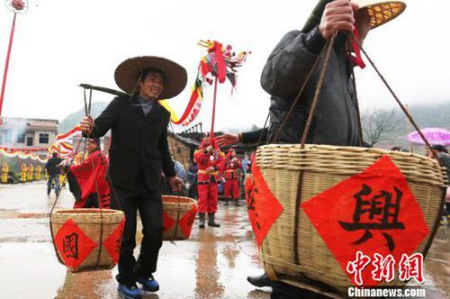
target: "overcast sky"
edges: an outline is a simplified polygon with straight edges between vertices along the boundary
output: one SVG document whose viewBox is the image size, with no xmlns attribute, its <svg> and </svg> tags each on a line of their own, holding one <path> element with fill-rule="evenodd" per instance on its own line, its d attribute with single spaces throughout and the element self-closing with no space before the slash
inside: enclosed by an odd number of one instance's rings
<svg viewBox="0 0 450 299">
<path fill-rule="evenodd" d="M 188 85 L 182 94 L 170 101 L 176 111 L 181 115 L 189 99 L 191 87 L 195 78 L 199 61 L 205 50 L 197 45 L 198 39 L 214 39 L 233 46 L 236 51 L 249 50 L 253 53 L 239 73 L 237 90 L 231 97 L 229 82 L 219 86 L 216 128 L 220 130 L 229 128 L 248 129 L 253 124 L 262 126 L 267 115 L 270 97 L 261 88 L 259 82 L 261 71 L 270 52 L 286 32 L 301 28 L 317 0 L 298 0 L 258 1 L 230 0 L 226 1 L 174 0 L 155 1 L 141 0 L 66 0 L 62 1 L 29 0 L 29 12 L 18 16 L 3 113 L 7 117 L 20 117 L 62 119 L 71 113 L 83 107 L 82 89 L 76 86 L 83 82 L 117 89 L 113 76 L 116 66 L 127 57 L 146 55 L 157 55 L 166 57 L 183 65 L 188 71 Z M 450 101 L 450 45 L 448 38 L 450 2 L 446 0 L 416 1 L 410 0 L 406 12 L 395 20 L 370 32 L 365 45 L 366 49 L 404 103 L 409 105 L 436 102 L 448 105 Z M 357 71 L 357 83 L 361 109 L 366 110 L 372 107 L 394 107 L 395 103 L 369 65 L 364 71 Z M 3 4 L 0 8 L 0 66 L 2 75 L 13 14 Z M 208 126 L 211 118 L 212 86 L 206 87 L 204 106 L 196 122 L 201 121 Z M 94 101 L 111 101 L 111 96 L 95 92 Z"/>
</svg>

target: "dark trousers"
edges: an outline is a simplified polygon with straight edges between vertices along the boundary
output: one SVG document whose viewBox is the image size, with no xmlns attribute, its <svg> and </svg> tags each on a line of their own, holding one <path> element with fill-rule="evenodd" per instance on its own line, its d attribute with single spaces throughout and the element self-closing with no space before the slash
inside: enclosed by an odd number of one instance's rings
<svg viewBox="0 0 450 299">
<path fill-rule="evenodd" d="M 50 194 L 52 188 L 52 184 L 54 180 L 55 187 L 55 191 L 56 195 L 58 195 L 60 190 L 59 181 L 59 174 L 50 174 L 47 183 L 47 195 L 51 195 Z"/>
<path fill-rule="evenodd" d="M 120 205 L 122 210 L 125 214 L 126 219 L 120 253 L 117 279 L 119 283 L 130 285 L 136 282 L 138 276 L 148 277 L 156 271 L 159 251 L 162 245 L 163 223 L 163 208 L 160 190 L 149 190 L 143 179 L 139 179 L 134 189 L 119 188 L 115 187 L 111 195 L 115 197 L 111 201 L 111 208 L 118 209 L 115 195 L 119 198 Z M 143 228 L 142 232 L 143 236 L 140 253 L 137 262 L 133 254 L 134 249 L 136 246 L 137 210 L 139 213 Z M 138 176 L 143 178 L 143 175 Z"/>
</svg>

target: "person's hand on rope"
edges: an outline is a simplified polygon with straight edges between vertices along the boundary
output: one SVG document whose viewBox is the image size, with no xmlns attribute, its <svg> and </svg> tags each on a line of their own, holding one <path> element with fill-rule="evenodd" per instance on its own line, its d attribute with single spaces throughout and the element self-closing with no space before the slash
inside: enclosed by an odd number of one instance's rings
<svg viewBox="0 0 450 299">
<path fill-rule="evenodd" d="M 80 128 L 81 130 L 84 134 L 89 135 L 92 133 L 94 125 L 94 121 L 92 117 L 90 116 L 84 116 L 81 120 L 80 124 Z"/>
<path fill-rule="evenodd" d="M 173 191 L 175 192 L 179 192 L 185 187 L 184 183 L 181 178 L 180 178 L 176 176 L 170 178 L 170 185 Z"/>
<path fill-rule="evenodd" d="M 354 11 L 358 10 L 359 6 L 356 4 L 348 0 L 336 0 L 327 4 L 323 13 L 319 27 L 319 31 L 324 38 L 328 40 L 336 31 L 342 30 L 352 32 L 355 28 L 354 23 L 355 25 Z"/>
<path fill-rule="evenodd" d="M 238 144 L 241 140 L 240 139 L 240 135 L 238 134 L 223 134 L 225 135 L 218 136 L 216 139 L 217 143 L 220 147 Z"/>
</svg>

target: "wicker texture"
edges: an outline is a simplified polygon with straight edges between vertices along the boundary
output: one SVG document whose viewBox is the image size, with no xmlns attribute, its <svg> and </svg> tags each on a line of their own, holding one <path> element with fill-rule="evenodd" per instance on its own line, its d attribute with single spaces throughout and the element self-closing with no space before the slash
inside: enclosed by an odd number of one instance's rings
<svg viewBox="0 0 450 299">
<path fill-rule="evenodd" d="M 304 150 L 298 145 L 266 145 L 258 148 L 256 161 L 270 189 L 283 206 L 283 212 L 271 228 L 262 245 L 261 254 L 265 269 L 272 279 L 279 279 L 295 285 L 296 280 L 304 281 L 312 280 L 341 291 L 346 292 L 346 287 L 351 286 L 351 282 L 318 233 L 302 209 L 300 213 L 299 227 L 294 227 L 299 174 L 300 170 L 304 170 L 302 189 L 302 203 L 350 177 L 361 172 L 371 165 L 383 155 L 388 154 L 392 160 L 401 171 L 405 177 L 424 214 L 428 228 L 432 231 L 437 224 L 446 182 L 445 170 L 435 161 L 426 157 L 409 153 L 393 152 L 377 149 L 315 145 L 307 145 Z M 298 251 L 300 264 L 295 264 L 293 243 L 294 229 L 299 229 L 298 239 L 299 243 Z M 418 252 L 423 252 L 430 239 L 429 235 L 418 248 Z M 393 281 L 388 285 L 400 285 L 400 281 Z"/>
<path fill-rule="evenodd" d="M 99 210 L 101 209 L 73 209 L 69 210 L 56 210 L 51 214 L 50 221 L 52 229 L 53 239 L 56 237 L 60 228 L 70 219 L 71 219 L 78 225 L 85 235 L 98 245 L 89 255 L 79 267 L 75 268 L 68 266 L 69 270 L 73 272 L 88 270 L 107 269 L 113 268 L 115 264 L 103 244 L 108 237 L 112 234 L 119 224 L 125 217 L 122 211 L 105 209 Z M 60 262 L 62 261 L 60 252 L 57 250 Z"/>
<path fill-rule="evenodd" d="M 174 226 L 167 230 L 164 230 L 163 236 L 163 240 L 185 240 L 189 238 L 193 223 L 194 222 L 196 213 L 191 215 L 192 221 L 188 223 L 189 227 L 189 234 L 185 235 L 183 231 L 180 227 L 180 223 L 179 222 L 186 214 L 194 209 L 197 211 L 197 204 L 195 200 L 188 197 L 176 196 L 164 195 L 162 196 L 163 202 L 164 212 L 169 216 L 176 222 Z"/>
</svg>

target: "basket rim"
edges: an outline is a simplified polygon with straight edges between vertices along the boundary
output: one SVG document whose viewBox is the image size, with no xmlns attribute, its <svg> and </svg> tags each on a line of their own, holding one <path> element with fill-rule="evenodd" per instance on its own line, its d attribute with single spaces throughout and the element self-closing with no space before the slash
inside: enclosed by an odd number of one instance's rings
<svg viewBox="0 0 450 299">
<path fill-rule="evenodd" d="M 301 149 L 301 144 L 268 144 L 266 145 L 262 145 L 258 147 L 262 149 L 277 148 L 297 148 L 303 151 L 308 151 L 313 149 L 334 150 L 341 150 L 349 152 L 359 152 L 363 153 L 364 152 L 376 154 L 386 154 L 407 157 L 412 157 L 425 160 L 430 161 L 439 166 L 439 163 L 435 160 L 426 156 L 408 152 L 393 151 L 379 148 L 370 148 L 351 146 L 326 145 L 318 144 L 305 144 L 305 148 Z"/>
<path fill-rule="evenodd" d="M 163 205 L 171 205 L 182 206 L 189 205 L 189 206 L 198 204 L 196 200 L 189 197 L 181 196 L 166 195 L 162 195 L 162 201 Z"/>
<path fill-rule="evenodd" d="M 185 196 L 169 195 L 163 195 L 161 196 L 163 201 L 166 200 L 170 199 L 174 199 L 176 200 L 181 199 L 190 201 L 194 201 L 195 203 L 195 199 Z"/>
<path fill-rule="evenodd" d="M 86 208 L 80 208 L 78 209 L 60 209 L 53 211 L 51 215 L 65 215 L 70 214 L 87 215 L 91 214 L 94 215 L 104 214 L 111 215 L 119 215 L 124 214 L 124 212 L 120 210 L 108 209 Z"/>
</svg>

